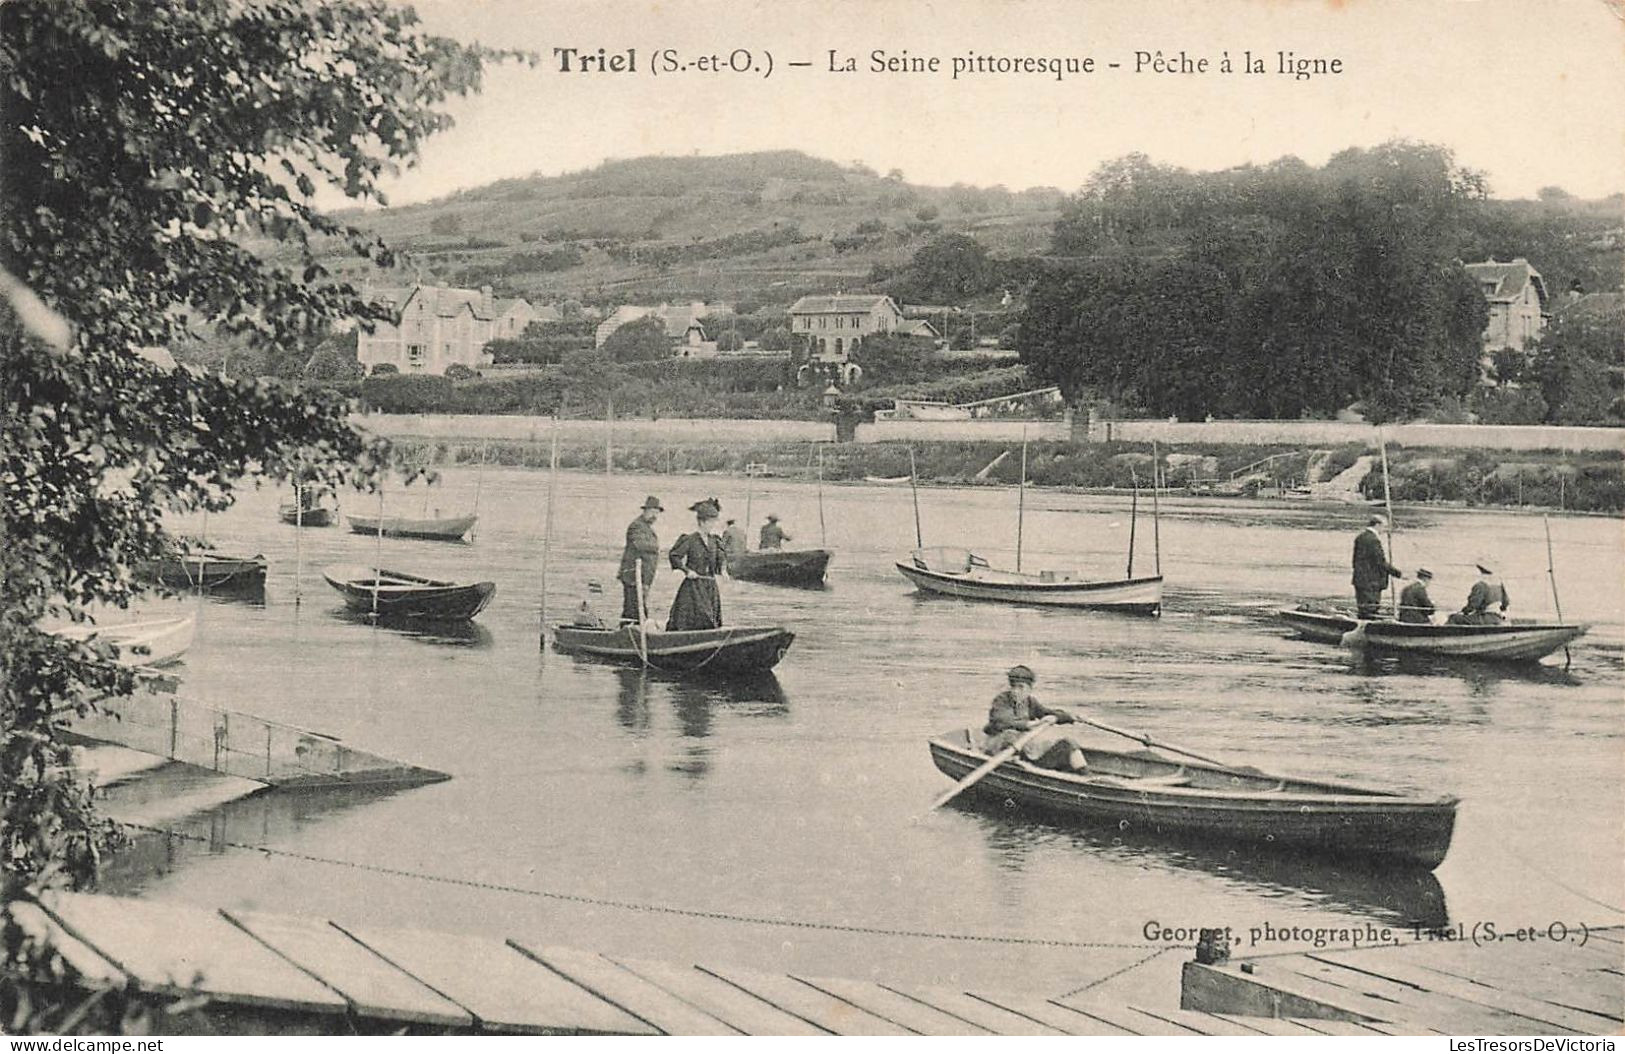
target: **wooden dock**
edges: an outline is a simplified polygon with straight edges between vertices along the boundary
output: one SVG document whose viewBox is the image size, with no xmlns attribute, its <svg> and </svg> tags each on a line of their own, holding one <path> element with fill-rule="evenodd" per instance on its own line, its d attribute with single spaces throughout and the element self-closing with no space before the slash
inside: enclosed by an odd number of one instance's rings
<svg viewBox="0 0 1625 1054">
<path fill-rule="evenodd" d="M 702 1035 L 1268 1035 L 1281 1031 L 1280 1021 L 1254 1027 L 1235 1019 L 1173 1008 L 1155 1008 L 1084 996 L 1046 998 L 1034 991 L 992 992 L 765 972 L 711 963 L 680 964 L 602 955 L 536 940 L 436 933 L 320 919 L 86 894 L 52 893 L 38 902 L 14 901 L 3 909 L 34 939 L 56 948 L 88 990 L 132 987 L 159 1000 L 205 995 L 205 1027 L 227 1034 L 393 1032 L 436 1033 Z M 1301 1027 L 1298 1035 L 1325 1034 L 1337 1026 Z"/>
<path fill-rule="evenodd" d="M 1253 1021 L 1291 1017 L 1318 1029 L 1331 1024 L 1406 1035 L 1618 1035 L 1625 1027 L 1625 926 L 1581 929 L 1578 925 L 1562 929 L 1534 929 L 1491 940 L 1468 931 L 1453 939 L 1422 940 L 1400 945 L 1269 955 L 1212 964 L 1186 962 L 1182 970 L 1181 1004 L 1185 1009 Z"/>
</svg>

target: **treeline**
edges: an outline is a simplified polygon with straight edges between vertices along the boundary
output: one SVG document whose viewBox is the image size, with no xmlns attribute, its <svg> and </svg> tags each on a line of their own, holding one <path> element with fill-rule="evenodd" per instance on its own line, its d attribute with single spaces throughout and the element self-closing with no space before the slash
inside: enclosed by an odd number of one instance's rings
<svg viewBox="0 0 1625 1054">
<path fill-rule="evenodd" d="M 1604 218 L 1556 199 L 1520 209 L 1486 199 L 1482 177 L 1457 165 L 1448 150 L 1424 144 L 1394 142 L 1369 150 L 1347 149 L 1316 169 L 1294 158 L 1215 173 L 1189 173 L 1133 155 L 1101 167 L 1066 207 L 1054 230 L 1051 256 L 1031 288 L 1019 342 L 1036 378 L 1060 384 L 1072 399 L 1096 393 L 1138 411 L 1186 418 L 1327 416 L 1355 403 L 1374 421 L 1477 400 L 1486 302 L 1461 261 L 1521 255 L 1559 282 L 1599 277 L 1582 260 L 1610 258 Z M 1541 248 L 1561 242 L 1567 249 L 1542 259 Z M 1529 208 L 1544 209 L 1537 224 Z"/>
</svg>

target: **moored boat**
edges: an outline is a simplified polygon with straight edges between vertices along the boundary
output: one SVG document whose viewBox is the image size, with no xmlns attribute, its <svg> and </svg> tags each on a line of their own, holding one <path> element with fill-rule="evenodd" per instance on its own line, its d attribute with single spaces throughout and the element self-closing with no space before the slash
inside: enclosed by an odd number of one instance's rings
<svg viewBox="0 0 1625 1054">
<path fill-rule="evenodd" d="M 352 532 L 364 534 L 382 534 L 386 536 L 431 540 L 456 541 L 462 539 L 477 522 L 476 514 L 458 517 L 429 518 L 346 516 Z"/>
<path fill-rule="evenodd" d="M 267 561 L 263 555 L 248 557 L 233 557 L 210 553 L 194 553 L 184 555 L 176 554 L 157 561 L 151 568 L 152 575 L 165 586 L 175 589 L 189 590 L 201 588 L 211 590 L 254 589 L 263 588 L 267 571 Z"/>
<path fill-rule="evenodd" d="M 52 631 L 66 639 L 83 641 L 94 635 L 100 641 L 117 647 L 116 661 L 123 666 L 162 666 L 179 660 L 195 639 L 196 615 L 176 617 L 110 625 L 62 627 Z"/>
<path fill-rule="evenodd" d="M 1130 613 L 1157 614 L 1161 609 L 1162 575 L 1106 580 L 1088 580 L 1050 571 L 1031 574 L 994 568 L 978 555 L 962 549 L 935 548 L 916 550 L 907 561 L 896 562 L 896 569 L 922 591 L 968 599 L 1059 607 L 1112 610 Z"/>
<path fill-rule="evenodd" d="M 1039 767 L 1018 756 L 997 767 L 965 793 L 1095 825 L 1109 825 L 1123 832 L 1164 835 L 1366 860 L 1386 865 L 1434 869 L 1445 859 L 1452 837 L 1458 799 L 1448 795 L 1429 796 L 1327 780 L 1292 777 L 1169 758 L 1150 751 L 1119 752 L 1084 745 L 1089 770 L 1082 774 Z M 928 744 L 935 764 L 944 774 L 958 781 L 989 760 L 975 731 L 959 729 L 933 737 Z"/>
<path fill-rule="evenodd" d="M 1589 625 L 1515 620 L 1489 625 L 1466 625 L 1399 622 L 1385 619 L 1360 620 L 1347 613 L 1296 608 L 1279 610 L 1276 615 L 1302 638 L 1324 643 L 1356 645 L 1384 651 L 1407 652 L 1489 661 L 1535 662 L 1587 633 Z"/>
<path fill-rule="evenodd" d="M 679 631 L 643 630 L 635 626 L 605 627 L 560 624 L 554 628 L 554 644 L 559 650 L 618 662 L 644 665 L 662 671 L 704 675 L 735 675 L 765 671 L 776 665 L 794 641 L 794 633 L 780 627 L 731 626 L 712 629 Z"/>
<path fill-rule="evenodd" d="M 734 578 L 744 581 L 811 587 L 816 587 L 823 584 L 832 552 L 826 549 L 790 550 L 773 550 L 769 549 L 730 555 L 728 559 L 729 572 Z"/>
<path fill-rule="evenodd" d="M 305 527 L 328 527 L 335 523 L 337 515 L 334 509 L 319 506 L 307 507 L 302 510 L 295 503 L 285 503 L 278 506 L 279 517 L 284 523 Z"/>
<path fill-rule="evenodd" d="M 494 581 L 466 584 L 428 578 L 397 571 L 360 566 L 334 565 L 323 570 L 323 577 L 339 593 L 350 610 L 390 618 L 407 618 L 425 620 L 468 620 L 473 618 L 491 601 L 496 589 Z"/>
</svg>

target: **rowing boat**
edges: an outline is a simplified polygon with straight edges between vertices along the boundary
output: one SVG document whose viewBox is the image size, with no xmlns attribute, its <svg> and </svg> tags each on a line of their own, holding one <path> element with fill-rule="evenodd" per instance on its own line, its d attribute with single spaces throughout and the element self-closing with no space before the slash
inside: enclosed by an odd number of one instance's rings
<svg viewBox="0 0 1625 1054">
<path fill-rule="evenodd" d="M 352 611 L 377 614 L 382 617 L 434 620 L 471 620 L 492 600 L 496 587 L 492 581 L 466 584 L 428 578 L 391 570 L 357 566 L 336 565 L 324 569 L 323 576 L 331 586 L 341 594 L 347 607 Z"/>
<path fill-rule="evenodd" d="M 263 555 L 248 557 L 232 557 L 211 553 L 195 553 L 165 557 L 151 565 L 151 574 L 165 586 L 176 589 L 250 590 L 263 588 L 267 571 L 267 561 Z"/>
<path fill-rule="evenodd" d="M 1144 614 L 1159 614 L 1161 606 L 1162 575 L 1106 580 L 1088 580 L 1050 571 L 1031 574 L 995 568 L 982 558 L 964 549 L 932 548 L 913 551 L 909 560 L 896 562 L 896 569 L 922 591 L 967 599 L 1071 608 L 1102 609 Z"/>
<path fill-rule="evenodd" d="M 618 662 L 644 665 L 663 671 L 699 674 L 734 675 L 765 671 L 776 665 L 794 641 L 794 633 L 779 627 L 724 627 L 713 629 L 680 631 L 642 630 L 632 625 L 613 628 L 575 625 L 559 625 L 554 628 L 554 644 L 559 650 Z"/>
<path fill-rule="evenodd" d="M 117 650 L 116 661 L 123 666 L 160 666 L 178 661 L 192 643 L 196 632 L 196 615 L 185 616 L 111 625 L 63 627 L 52 631 L 67 640 L 84 641 L 94 635 L 99 642 L 114 645 Z"/>
<path fill-rule="evenodd" d="M 808 587 L 817 587 L 823 584 L 827 567 L 833 555 L 828 549 L 788 550 L 773 550 L 769 549 L 730 555 L 728 559 L 729 574 L 738 580 Z"/>
<path fill-rule="evenodd" d="M 1399 622 L 1385 619 L 1359 620 L 1347 613 L 1300 608 L 1279 610 L 1276 615 L 1302 638 L 1323 643 L 1360 645 L 1375 650 L 1418 653 L 1488 661 L 1535 662 L 1586 633 L 1590 627 L 1586 624 L 1556 623 L 1516 620 L 1490 625 L 1466 625 Z"/>
<path fill-rule="evenodd" d="M 1435 868 L 1446 858 L 1452 836 L 1458 799 L 1449 795 L 1427 796 L 1332 781 L 1283 776 L 1168 758 L 1150 751 L 1119 752 L 1082 745 L 1090 769 L 1083 774 L 1040 767 L 1019 756 L 1001 765 L 965 793 L 1095 825 L 1108 825 L 1123 833 L 1179 836 L 1201 840 L 1368 860 L 1392 866 Z M 935 765 L 946 775 L 958 781 L 989 760 L 975 731 L 959 729 L 932 738 L 928 744 Z"/>
<path fill-rule="evenodd" d="M 461 540 L 476 523 L 477 515 L 459 517 L 439 518 L 423 518 L 350 516 L 346 517 L 352 532 L 364 534 L 382 534 L 386 536 L 433 540 L 454 541 Z"/>
<path fill-rule="evenodd" d="M 333 509 L 319 506 L 307 507 L 301 511 L 297 504 L 285 503 L 278 506 L 279 518 L 285 523 L 305 527 L 325 527 L 333 525 L 336 519 L 336 513 Z"/>
</svg>

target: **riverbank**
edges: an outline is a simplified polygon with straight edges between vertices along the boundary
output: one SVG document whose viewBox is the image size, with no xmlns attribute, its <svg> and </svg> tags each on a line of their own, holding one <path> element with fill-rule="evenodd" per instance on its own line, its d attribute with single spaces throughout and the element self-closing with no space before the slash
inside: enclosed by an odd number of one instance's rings
<svg viewBox="0 0 1625 1054">
<path fill-rule="evenodd" d="M 566 469 L 672 475 L 695 474 L 747 475 L 835 482 L 902 481 L 913 472 L 920 483 L 935 485 L 1016 485 L 1021 477 L 1021 445 L 1003 441 L 839 444 L 821 443 L 792 432 L 782 439 L 764 441 L 722 436 L 697 439 L 679 433 L 665 445 L 617 440 L 613 433 L 586 439 L 573 435 L 559 442 L 559 466 Z M 1389 446 L 1390 491 L 1395 502 L 1495 508 L 1545 508 L 1574 512 L 1615 513 L 1625 510 L 1625 465 L 1617 455 L 1537 451 L 1446 450 Z M 1260 488 L 1276 492 L 1329 479 L 1364 455 L 1378 452 L 1358 445 L 1311 451 L 1287 446 L 1214 444 L 1161 452 L 1163 486 L 1176 491 L 1220 485 L 1243 495 Z M 1027 444 L 1027 481 L 1032 487 L 1090 491 L 1149 487 L 1154 473 L 1150 444 L 1125 442 L 1079 444 L 1045 440 Z M 543 422 L 531 440 L 402 436 L 394 440 L 406 458 L 432 466 L 480 464 L 545 469 L 551 464 L 551 439 Z M 1320 494 L 1328 500 L 1381 500 L 1384 496 L 1382 470 L 1377 468 L 1340 495 Z"/>
</svg>

